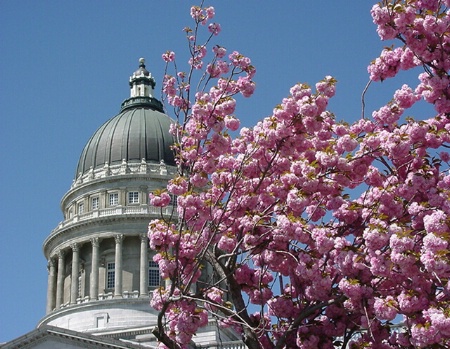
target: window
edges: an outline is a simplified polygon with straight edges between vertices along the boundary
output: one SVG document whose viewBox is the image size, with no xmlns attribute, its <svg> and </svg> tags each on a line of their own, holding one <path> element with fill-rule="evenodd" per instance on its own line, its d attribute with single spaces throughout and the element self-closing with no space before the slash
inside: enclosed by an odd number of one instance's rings
<svg viewBox="0 0 450 349">
<path fill-rule="evenodd" d="M 106 325 L 105 316 L 97 316 L 96 321 L 96 327 L 99 328 L 104 328 Z"/>
<path fill-rule="evenodd" d="M 78 206 L 78 214 L 83 214 L 84 212 L 84 203 L 79 203 Z"/>
<path fill-rule="evenodd" d="M 104 312 L 100 313 L 98 313 L 94 315 L 95 319 L 94 326 L 97 328 L 103 328 L 107 326 L 109 315 L 108 317 L 108 313 Z"/>
<path fill-rule="evenodd" d="M 95 210 L 99 208 L 99 197 L 93 197 L 92 200 L 92 209 Z"/>
<path fill-rule="evenodd" d="M 117 193 L 110 193 L 109 196 L 109 204 L 110 206 L 114 206 L 118 205 L 119 194 Z"/>
<path fill-rule="evenodd" d="M 169 206 L 176 207 L 177 207 L 177 196 L 173 195 L 174 194 L 169 194 L 171 199 L 170 204 L 169 202 Z"/>
<path fill-rule="evenodd" d="M 149 287 L 156 287 L 160 285 L 160 276 L 159 267 L 157 263 L 153 261 L 149 261 L 148 277 Z"/>
<path fill-rule="evenodd" d="M 80 270 L 78 278 L 78 298 L 81 298 L 83 296 L 82 293 L 82 273 Z"/>
<path fill-rule="evenodd" d="M 115 285 L 115 263 L 113 262 L 109 262 L 111 263 L 107 263 L 107 269 L 106 288 L 109 289 L 113 289 Z"/>
<path fill-rule="evenodd" d="M 139 202 L 139 193 L 136 191 L 132 191 L 134 192 L 128 192 L 128 203 L 131 204 L 138 204 Z"/>
</svg>

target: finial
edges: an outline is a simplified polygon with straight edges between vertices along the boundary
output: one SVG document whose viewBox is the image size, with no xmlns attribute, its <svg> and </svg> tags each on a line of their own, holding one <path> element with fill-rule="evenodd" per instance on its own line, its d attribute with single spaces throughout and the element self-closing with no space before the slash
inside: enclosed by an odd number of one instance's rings
<svg viewBox="0 0 450 349">
<path fill-rule="evenodd" d="M 141 58 L 139 59 L 140 67 L 145 67 L 145 59 L 144 58 Z"/>
</svg>

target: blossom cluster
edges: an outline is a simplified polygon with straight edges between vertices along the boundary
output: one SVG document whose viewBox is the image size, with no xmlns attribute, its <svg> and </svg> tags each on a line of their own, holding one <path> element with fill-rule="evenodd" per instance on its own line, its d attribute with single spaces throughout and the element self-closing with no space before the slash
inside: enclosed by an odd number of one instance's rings
<svg viewBox="0 0 450 349">
<path fill-rule="evenodd" d="M 445 114 L 450 112 L 450 96 L 448 72 L 450 68 L 450 59 L 448 48 L 450 44 L 450 38 L 448 34 L 448 29 L 450 25 L 449 1 L 423 1 L 419 0 L 411 1 L 389 1 L 385 0 L 373 6 L 371 12 L 373 21 L 377 26 L 377 32 L 382 40 L 400 39 L 401 47 L 384 49 L 379 57 L 374 60 L 368 67 L 371 80 L 378 81 L 395 76 L 400 71 L 419 66 L 425 66 L 427 71 L 419 76 L 420 82 L 416 88 L 415 93 L 434 105 L 437 112 Z"/>
<path fill-rule="evenodd" d="M 382 80 L 395 75 L 400 71 L 426 64 L 430 72 L 419 74 L 420 84 L 414 89 L 404 84 L 398 89 L 389 103 L 372 113 L 372 118 L 358 120 L 351 124 L 338 122 L 328 106 L 336 91 L 337 81 L 329 75 L 314 85 L 299 82 L 270 114 L 251 128 L 239 128 L 239 121 L 235 114 L 238 93 L 249 98 L 255 90 L 254 69 L 249 58 L 236 51 L 227 54 L 223 47 L 214 46 L 212 61 L 205 66 L 201 81 L 211 83 L 189 95 L 193 74 L 174 74 L 165 78 L 164 90 L 168 103 L 174 107 L 178 123 L 170 130 L 177 137 L 176 152 L 179 174 L 167 184 L 167 191 L 153 193 L 149 201 L 155 206 L 169 205 L 170 195 L 177 197 L 177 220 L 155 220 L 149 224 L 149 240 L 167 287 L 153 293 L 152 305 L 166 315 L 166 322 L 158 325 L 178 347 L 185 347 L 211 314 L 243 335 L 244 344 L 253 348 L 333 348 L 338 337 L 351 347 L 387 348 L 450 346 L 450 233 L 450 191 L 449 154 L 441 150 L 450 145 L 450 120 L 447 116 L 447 44 L 443 29 L 448 21 L 446 1 L 383 1 L 371 10 L 382 39 L 399 39 L 405 46 L 386 50 L 368 68 L 373 81 Z M 402 119 L 401 115 L 421 99 L 434 105 L 439 114 L 424 120 Z M 197 24 L 207 21 L 209 8 L 193 8 L 191 14 Z M 206 56 L 206 44 L 199 49 L 202 61 Z M 400 331 L 393 323 L 401 321 Z M 193 50 L 193 59 L 199 55 Z"/>
</svg>

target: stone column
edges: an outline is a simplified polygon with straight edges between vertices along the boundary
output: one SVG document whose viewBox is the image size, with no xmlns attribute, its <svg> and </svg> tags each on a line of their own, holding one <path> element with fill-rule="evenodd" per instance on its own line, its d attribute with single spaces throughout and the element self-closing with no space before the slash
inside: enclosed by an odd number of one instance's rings
<svg viewBox="0 0 450 349">
<path fill-rule="evenodd" d="M 140 236 L 141 240 L 140 257 L 140 296 L 143 297 L 148 295 L 148 263 L 149 265 L 148 258 L 148 238 L 146 234 L 141 234 Z"/>
<path fill-rule="evenodd" d="M 78 292 L 79 264 L 79 245 L 77 244 L 73 244 L 71 245 L 72 251 L 72 264 L 71 283 L 70 304 L 77 304 Z"/>
<path fill-rule="evenodd" d="M 46 314 L 50 313 L 55 307 L 56 293 L 56 262 L 53 257 L 48 260 L 48 282 L 47 297 L 47 301 Z"/>
<path fill-rule="evenodd" d="M 122 268 L 123 270 L 122 261 L 122 252 L 123 234 L 117 234 L 115 237 L 115 282 L 114 297 L 121 297 L 122 295 Z"/>
<path fill-rule="evenodd" d="M 63 251 L 59 251 L 58 254 L 58 260 L 57 281 L 56 300 L 55 307 L 56 309 L 60 308 L 63 303 L 64 292 L 65 262 L 65 252 Z"/>
<path fill-rule="evenodd" d="M 90 299 L 93 300 L 97 300 L 98 298 L 99 280 L 99 238 L 96 237 L 91 239 L 92 249 L 92 260 L 91 264 L 90 285 Z"/>
</svg>

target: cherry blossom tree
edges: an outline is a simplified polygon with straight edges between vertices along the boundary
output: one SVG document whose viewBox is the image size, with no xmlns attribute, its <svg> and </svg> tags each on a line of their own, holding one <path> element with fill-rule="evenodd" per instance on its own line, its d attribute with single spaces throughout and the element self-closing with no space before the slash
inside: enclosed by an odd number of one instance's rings
<svg viewBox="0 0 450 349">
<path fill-rule="evenodd" d="M 193 28 L 184 28 L 191 54 L 187 70 L 179 70 L 173 51 L 162 55 L 167 64 L 163 87 L 164 100 L 172 109 L 176 121 L 171 130 L 177 141 L 175 148 L 179 173 L 164 190 L 150 195 L 151 204 L 162 207 L 170 205 L 172 195 L 177 197 L 177 218 L 153 220 L 149 225 L 149 240 L 166 286 L 153 292 L 151 305 L 159 311 L 158 326 L 153 330 L 162 347 L 186 349 L 197 331 L 213 317 L 221 326 L 234 328 L 248 348 L 448 348 L 450 344 L 450 184 L 448 147 L 450 139 L 450 0 L 385 0 L 374 5 L 371 13 L 380 38 L 394 44 L 367 66 L 371 82 L 377 82 L 396 76 L 399 71 L 415 69 L 419 78 L 417 86 L 401 86 L 386 105 L 352 124 L 338 122 L 326 106 L 335 93 L 336 80 L 328 75 L 312 87 L 304 83 L 296 84 L 269 117 L 264 118 L 252 128 L 241 128 L 238 118 L 234 115 L 237 95 L 250 97 L 255 89 L 255 70 L 249 58 L 238 52 L 230 52 L 212 43 L 222 27 L 214 21 L 213 7 L 192 7 Z M 434 105 L 435 115 L 416 119 L 403 117 L 404 112 L 420 100 Z"/>
</svg>

